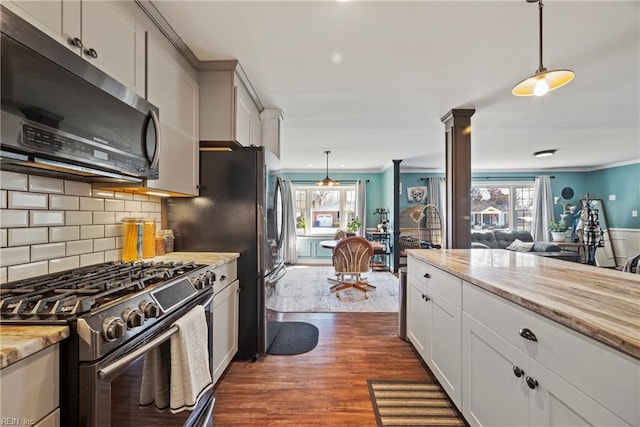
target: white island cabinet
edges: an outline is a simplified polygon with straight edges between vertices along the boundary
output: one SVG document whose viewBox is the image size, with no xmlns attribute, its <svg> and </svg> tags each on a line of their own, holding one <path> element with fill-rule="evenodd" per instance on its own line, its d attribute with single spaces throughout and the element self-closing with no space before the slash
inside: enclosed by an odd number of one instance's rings
<svg viewBox="0 0 640 427">
<path fill-rule="evenodd" d="M 70 49 L 140 95 L 144 97 L 145 75 L 144 32 L 142 23 L 136 19 L 130 8 L 131 4 L 125 2 L 93 0 L 52 0 L 42 1 L 20 0 L 4 0 L 3 5 L 57 41 Z"/>
<path fill-rule="evenodd" d="M 522 254 L 459 250 L 430 251 L 410 250 L 408 260 L 408 337 L 471 426 L 640 426 L 640 358 L 633 356 L 638 354 L 638 328 L 628 328 L 637 318 L 637 279 L 618 272 L 603 271 L 562 261 Z M 583 283 L 572 282 L 574 277 L 583 277 Z M 566 274 L 566 283 L 558 278 Z"/>
</svg>

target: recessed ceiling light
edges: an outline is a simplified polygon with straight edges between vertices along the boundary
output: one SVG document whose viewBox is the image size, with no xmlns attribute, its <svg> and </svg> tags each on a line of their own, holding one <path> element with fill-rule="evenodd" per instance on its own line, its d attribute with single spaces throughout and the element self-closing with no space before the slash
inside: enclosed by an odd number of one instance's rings
<svg viewBox="0 0 640 427">
<path fill-rule="evenodd" d="M 546 157 L 553 156 L 557 150 L 553 149 L 549 150 L 544 150 L 536 152 L 533 153 L 534 157 Z"/>
<path fill-rule="evenodd" d="M 343 59 L 343 57 L 341 53 L 339 52 L 334 52 L 331 57 L 331 61 L 335 64 L 339 64 L 342 63 Z"/>
</svg>

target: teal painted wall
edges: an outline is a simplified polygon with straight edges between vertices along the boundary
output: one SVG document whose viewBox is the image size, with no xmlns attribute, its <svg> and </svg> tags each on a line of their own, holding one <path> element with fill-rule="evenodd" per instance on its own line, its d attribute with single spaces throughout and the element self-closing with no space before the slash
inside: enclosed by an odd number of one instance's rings
<svg viewBox="0 0 640 427">
<path fill-rule="evenodd" d="M 632 217 L 632 210 L 640 211 L 640 163 L 622 166 L 590 172 L 587 175 L 587 187 L 590 197 L 602 199 L 609 228 L 615 228 L 640 229 L 640 216 L 636 217 Z M 616 201 L 610 201 L 608 195 L 616 195 Z"/>
</svg>

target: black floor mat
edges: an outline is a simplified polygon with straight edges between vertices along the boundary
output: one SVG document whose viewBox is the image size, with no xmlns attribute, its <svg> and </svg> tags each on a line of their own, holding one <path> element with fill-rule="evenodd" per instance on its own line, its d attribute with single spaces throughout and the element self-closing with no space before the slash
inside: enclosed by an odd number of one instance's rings
<svg viewBox="0 0 640 427">
<path fill-rule="evenodd" d="M 271 343 L 266 354 L 275 355 L 293 355 L 307 352 L 315 348 L 318 343 L 319 332 L 317 327 L 311 324 L 303 322 L 284 322 L 270 321 L 267 325 L 267 335 Z"/>
</svg>

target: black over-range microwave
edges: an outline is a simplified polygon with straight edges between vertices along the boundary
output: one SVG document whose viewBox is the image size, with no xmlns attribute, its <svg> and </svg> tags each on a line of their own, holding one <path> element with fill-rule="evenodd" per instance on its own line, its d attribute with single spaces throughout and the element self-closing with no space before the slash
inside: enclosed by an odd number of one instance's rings
<svg viewBox="0 0 640 427">
<path fill-rule="evenodd" d="M 93 182 L 141 183 L 144 179 L 158 179 L 160 132 L 157 108 L 70 50 L 66 48 L 1 5 L 1 116 L 0 165 L 2 169 L 42 175 L 57 176 Z"/>
</svg>

